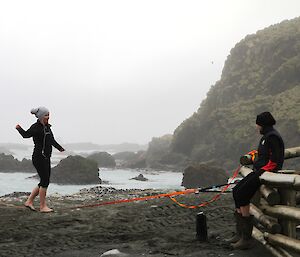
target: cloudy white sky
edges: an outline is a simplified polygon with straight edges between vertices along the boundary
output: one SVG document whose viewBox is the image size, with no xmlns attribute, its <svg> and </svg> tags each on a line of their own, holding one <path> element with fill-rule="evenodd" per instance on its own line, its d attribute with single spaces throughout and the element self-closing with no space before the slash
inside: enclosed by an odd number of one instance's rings
<svg viewBox="0 0 300 257">
<path fill-rule="evenodd" d="M 13 127 L 19 122 L 25 129 L 35 122 L 35 117 L 29 113 L 32 107 L 45 106 L 50 109 L 53 132 L 60 143 L 85 142 L 92 142 L 100 144 L 130 142 L 146 144 L 153 138 L 172 132 L 179 124 L 197 110 L 209 89 L 220 77 L 224 62 L 235 44 L 246 36 L 275 23 L 299 16 L 300 0 L 214 0 L 206 1 L 150 0 L 118 0 L 100 1 L 56 0 L 48 1 L 0 0 L 0 83 L 1 87 L 0 114 L 1 125 L 0 142 L 25 143 Z"/>
</svg>

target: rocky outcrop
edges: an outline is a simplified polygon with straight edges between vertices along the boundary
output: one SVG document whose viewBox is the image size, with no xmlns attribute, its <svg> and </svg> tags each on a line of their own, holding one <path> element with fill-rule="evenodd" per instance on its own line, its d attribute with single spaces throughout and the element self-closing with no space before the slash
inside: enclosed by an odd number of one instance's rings
<svg viewBox="0 0 300 257">
<path fill-rule="evenodd" d="M 116 166 L 116 164 L 115 160 L 113 156 L 106 152 L 97 152 L 87 156 L 88 159 L 96 161 L 99 167 L 104 167 L 111 168 Z"/>
<path fill-rule="evenodd" d="M 98 173 L 98 165 L 95 161 L 76 155 L 78 156 L 69 156 L 59 162 L 59 164 L 52 169 L 51 178 L 51 182 L 59 184 L 78 184 L 76 185 L 85 184 L 101 184 L 101 180 Z"/>
<path fill-rule="evenodd" d="M 122 161 L 127 162 L 125 161 L 130 161 L 136 158 L 136 153 L 134 152 L 127 151 L 123 152 L 120 152 L 113 155 L 114 159 L 117 161 Z"/>
<path fill-rule="evenodd" d="M 226 183 L 228 178 L 225 171 L 223 169 L 205 164 L 196 164 L 188 166 L 185 170 L 184 169 L 182 184 L 185 188 L 196 188 L 209 186 L 219 184 Z"/>
<path fill-rule="evenodd" d="M 16 159 L 11 155 L 7 155 L 3 153 L 1 153 L 0 156 L 0 172 L 34 172 L 35 170 L 35 169 L 32 164 L 31 160 L 25 159 L 24 159 L 21 161 L 20 161 Z"/>
<path fill-rule="evenodd" d="M 133 180 L 144 181 L 148 181 L 148 179 L 141 174 L 140 174 L 136 177 L 130 179 Z"/>
<path fill-rule="evenodd" d="M 116 161 L 119 167 L 123 168 L 136 169 L 141 169 L 146 168 L 146 152 L 144 151 L 138 151 L 140 152 L 129 154 L 130 153 L 125 153 L 121 154 L 120 152 L 120 155 L 116 154 Z"/>
</svg>

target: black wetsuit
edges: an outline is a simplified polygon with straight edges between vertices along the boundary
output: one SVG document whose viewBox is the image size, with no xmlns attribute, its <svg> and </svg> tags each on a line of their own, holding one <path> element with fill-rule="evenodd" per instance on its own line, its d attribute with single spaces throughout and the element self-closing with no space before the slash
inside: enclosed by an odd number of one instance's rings
<svg viewBox="0 0 300 257">
<path fill-rule="evenodd" d="M 58 144 L 54 138 L 53 134 L 51 130 L 51 124 L 43 125 L 39 120 L 35 123 L 26 131 L 24 129 L 20 128 L 17 129 L 23 138 L 28 138 L 33 137 L 34 147 L 32 158 L 32 162 L 37 171 L 40 178 L 40 183 L 37 185 L 40 187 L 47 188 L 50 182 L 50 178 L 51 168 L 50 158 L 52 153 L 52 146 L 53 146 L 60 151 L 64 151 L 63 147 Z"/>
<path fill-rule="evenodd" d="M 254 161 L 253 168 L 254 171 L 249 174 L 244 178 L 234 187 L 233 192 L 233 196 L 235 203 L 236 208 L 240 208 L 242 206 L 246 206 L 250 204 L 250 200 L 259 188 L 261 184 L 259 177 L 266 171 L 274 171 L 282 169 L 282 167 L 284 160 L 284 143 L 279 133 L 272 127 L 264 127 L 262 131 L 263 136 L 260 141 L 258 148 L 258 155 L 257 160 Z"/>
</svg>

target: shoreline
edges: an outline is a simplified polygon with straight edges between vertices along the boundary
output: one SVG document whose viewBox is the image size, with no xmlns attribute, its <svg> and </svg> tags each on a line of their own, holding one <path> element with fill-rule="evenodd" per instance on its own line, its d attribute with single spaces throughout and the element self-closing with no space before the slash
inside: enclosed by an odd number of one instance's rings
<svg viewBox="0 0 300 257">
<path fill-rule="evenodd" d="M 188 209 L 180 207 L 168 198 L 163 198 L 87 208 L 73 208 L 79 205 L 87 205 L 102 202 L 112 201 L 169 192 L 173 190 L 142 190 L 138 189 L 120 190 L 112 188 L 98 187 L 84 190 L 78 193 L 66 196 L 56 195 L 48 197 L 49 206 L 54 208 L 55 212 L 46 214 L 31 211 L 22 206 L 27 196 L 26 193 L 16 193 L 0 198 L 0 224 L 3 229 L 0 233 L 1 240 L 0 247 L 0 256 L 31 257 L 71 257 L 82 256 L 87 257 L 98 256 L 112 249 L 118 249 L 122 254 L 110 256 L 128 256 L 135 257 L 139 256 L 160 257 L 170 256 L 193 257 L 199 256 L 216 257 L 234 256 L 239 257 L 251 257 L 259 254 L 262 257 L 273 257 L 257 242 L 255 248 L 247 251 L 233 251 L 224 243 L 224 239 L 230 237 L 234 229 L 233 212 L 234 208 L 231 194 L 223 194 L 219 200 L 201 209 Z M 196 239 L 196 215 L 199 211 L 203 211 L 207 217 L 208 231 L 208 242 L 201 242 Z M 188 204 L 194 204 L 210 199 L 215 193 L 211 192 L 197 195 L 193 194 L 175 197 L 178 201 Z"/>
<path fill-rule="evenodd" d="M 100 184 L 67 185 L 54 183 L 50 183 L 48 193 L 51 195 L 57 193 L 65 195 L 77 193 L 80 189 L 95 187 L 95 186 L 112 187 L 120 189 L 131 189 L 135 188 L 144 189 L 154 188 L 159 189 L 173 188 L 174 190 L 182 188 L 181 184 L 182 180 L 182 174 L 165 171 L 146 171 L 127 169 L 129 170 L 107 169 L 100 170 L 99 176 L 104 183 Z M 6 172 L 8 173 L 0 172 L 1 187 L 0 190 L 0 196 L 19 191 L 29 192 L 39 181 L 30 177 L 35 173 Z M 147 181 L 132 180 L 131 178 L 135 177 L 141 173 L 149 180 Z"/>
</svg>

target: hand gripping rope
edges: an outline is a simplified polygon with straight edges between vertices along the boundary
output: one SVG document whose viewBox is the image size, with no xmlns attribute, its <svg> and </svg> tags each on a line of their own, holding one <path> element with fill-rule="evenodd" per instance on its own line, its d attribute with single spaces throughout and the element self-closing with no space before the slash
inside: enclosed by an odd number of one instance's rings
<svg viewBox="0 0 300 257">
<path fill-rule="evenodd" d="M 168 197 L 177 204 L 182 207 L 191 209 L 198 208 L 205 206 L 219 199 L 222 193 L 223 193 L 228 189 L 230 185 L 234 184 L 236 184 L 231 182 L 237 177 L 237 176 L 241 167 L 240 165 L 235 171 L 230 179 L 229 183 L 220 185 L 203 188 L 193 189 L 189 189 L 181 191 L 178 191 L 170 193 L 161 194 L 149 196 L 132 198 L 130 199 L 123 199 L 107 202 L 95 203 L 97 204 L 83 205 L 77 206 L 70 208 L 73 209 L 88 208 L 101 206 L 108 205 L 123 203 L 127 203 L 137 201 L 144 201 L 152 199 L 156 199 L 166 197 Z M 195 205 L 189 206 L 178 202 L 174 197 L 176 196 L 189 194 L 194 193 L 204 192 L 210 189 L 217 187 L 221 187 L 224 186 L 219 194 L 215 195 L 211 200 Z"/>
</svg>

